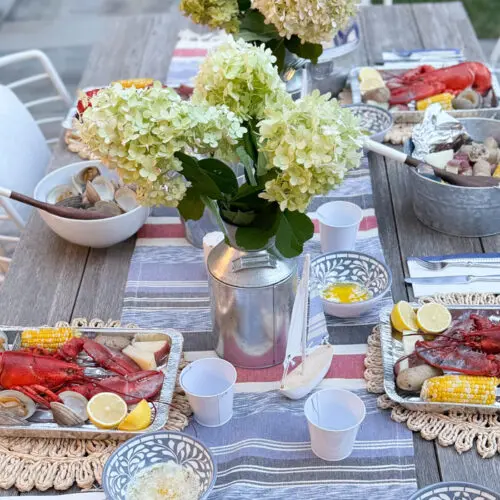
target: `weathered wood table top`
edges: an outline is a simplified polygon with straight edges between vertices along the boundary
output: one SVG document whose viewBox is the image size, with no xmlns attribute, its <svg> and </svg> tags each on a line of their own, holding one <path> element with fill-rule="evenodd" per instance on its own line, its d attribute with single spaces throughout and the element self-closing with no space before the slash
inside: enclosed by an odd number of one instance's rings
<svg viewBox="0 0 500 500">
<path fill-rule="evenodd" d="M 130 259 L 134 248 L 134 238 L 105 250 L 88 249 L 67 243 L 55 235 L 35 212 L 31 218 L 19 244 L 5 282 L 0 292 L 0 324 L 23 325 L 52 324 L 58 320 L 70 320 L 77 317 L 119 319 Z M 411 299 L 411 289 L 405 287 L 404 276 L 408 274 L 406 258 L 411 255 L 418 256 L 499 251 L 500 237 L 476 238 L 460 238 L 443 235 L 426 228 L 415 218 L 411 205 L 410 186 L 406 167 L 381 157 L 371 156 L 370 160 L 375 206 L 384 253 L 393 273 L 393 292 L 395 299 Z M 484 56 L 464 8 L 460 2 L 433 4 L 407 4 L 388 7 L 376 6 L 363 8 L 360 15 L 363 34 L 361 46 L 351 58 L 351 65 L 371 64 L 380 59 L 382 50 L 422 48 L 463 48 L 468 59 L 483 60 Z M 189 25 L 173 5 L 171 13 L 165 15 L 122 18 L 108 31 L 105 38 L 94 47 L 81 83 L 81 87 L 107 84 L 110 80 L 138 77 L 165 79 L 179 30 Z M 415 435 L 415 460 L 419 486 L 447 480 L 461 480 L 480 483 L 500 492 L 500 457 L 481 460 L 474 450 L 460 456 L 453 448 L 443 448 L 433 442 L 428 442 Z M 365 342 L 370 326 L 336 332 L 336 343 Z M 68 153 L 63 140 L 56 146 L 50 169 L 78 160 L 75 154 Z M 5 493 L 14 496 L 19 493 L 13 489 Z M 189 350 L 189 337 L 185 344 Z"/>
</svg>

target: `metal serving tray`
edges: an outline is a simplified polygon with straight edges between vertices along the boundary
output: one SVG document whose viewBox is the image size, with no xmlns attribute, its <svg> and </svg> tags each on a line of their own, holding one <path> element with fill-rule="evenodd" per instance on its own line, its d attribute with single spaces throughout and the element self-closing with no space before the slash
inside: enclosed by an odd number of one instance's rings
<svg viewBox="0 0 500 500">
<path fill-rule="evenodd" d="M 500 115 L 500 108 L 499 104 L 500 92 L 500 85 L 492 69 L 488 66 L 491 72 L 492 78 L 492 107 L 480 108 L 473 110 L 457 110 L 449 111 L 449 114 L 457 118 L 475 117 L 490 118 L 495 118 Z M 388 64 L 370 67 L 379 71 L 384 79 L 384 74 L 390 73 L 391 76 L 396 76 L 424 64 L 428 64 L 437 68 L 441 68 L 456 65 L 457 61 L 447 61 L 433 62 L 424 61 L 419 62 Z M 396 123 L 418 123 L 422 121 L 424 113 L 423 111 L 409 110 L 407 111 L 390 111 Z M 352 102 L 355 104 L 362 102 L 359 78 L 359 74 L 362 67 L 356 67 L 350 72 L 349 79 L 352 95 Z"/>
<path fill-rule="evenodd" d="M 131 338 L 137 334 L 144 333 L 152 333 L 164 335 L 170 343 L 170 352 L 165 363 L 157 368 L 165 374 L 162 388 L 159 396 L 154 404 L 154 419 L 149 427 L 142 432 L 151 432 L 163 429 L 168 420 L 169 408 L 173 396 L 183 345 L 183 337 L 178 331 L 171 329 L 160 330 L 150 329 L 108 328 L 76 328 L 83 336 L 94 338 L 101 333 L 110 336 L 123 336 Z M 63 427 L 53 422 L 50 410 L 38 409 L 27 424 L 22 426 L 5 426 L 0 424 L 0 435 L 11 437 L 79 438 L 92 439 L 117 439 L 124 440 L 134 436 L 137 432 L 113 430 L 102 430 L 97 428 L 89 422 L 79 427 Z M 0 330 L 6 333 L 9 340 L 9 350 L 17 350 L 20 346 L 20 335 L 23 330 L 40 327 L 24 327 L 0 326 Z M 90 369 L 97 366 L 87 355 L 80 354 L 77 363 Z M 104 372 L 100 369 L 95 372 Z M 105 372 L 112 376 L 111 372 Z"/>
<path fill-rule="evenodd" d="M 393 331 L 390 318 L 392 307 L 383 309 L 380 316 L 380 333 L 384 375 L 384 389 L 391 400 L 402 405 L 406 408 L 412 410 L 431 412 L 443 412 L 449 410 L 458 410 L 471 409 L 494 413 L 500 410 L 500 399 L 497 394 L 497 402 L 491 405 L 453 403 L 438 403 L 426 402 L 421 399 L 418 394 L 402 391 L 397 387 L 395 382 L 394 365 L 397 360 L 404 355 L 402 342 L 393 336 Z M 485 314 L 491 319 L 500 322 L 500 308 L 497 306 L 447 306 L 453 318 L 457 319 L 468 314 L 473 313 Z M 420 306 L 417 304 L 411 304 L 416 309 Z"/>
</svg>

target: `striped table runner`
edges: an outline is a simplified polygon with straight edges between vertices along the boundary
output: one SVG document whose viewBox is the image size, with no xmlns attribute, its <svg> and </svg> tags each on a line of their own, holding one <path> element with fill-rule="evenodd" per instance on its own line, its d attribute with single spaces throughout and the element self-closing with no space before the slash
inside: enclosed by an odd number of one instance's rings
<svg viewBox="0 0 500 500">
<path fill-rule="evenodd" d="M 337 387 L 355 391 L 363 400 L 367 408 L 367 416 L 360 429 L 353 454 L 341 462 L 326 462 L 315 457 L 311 450 L 306 420 L 303 412 L 304 400 L 290 401 L 277 392 L 282 374 L 282 366 L 261 370 L 238 369 L 233 419 L 222 427 L 213 429 L 191 424 L 186 431 L 196 436 L 212 449 L 217 461 L 218 476 L 215 488 L 210 498 L 223 500 L 240 499 L 278 499 L 307 497 L 316 500 L 324 498 L 405 500 L 416 490 L 414 455 L 412 434 L 406 427 L 391 421 L 389 413 L 379 411 L 376 406 L 376 397 L 366 392 L 363 376 L 366 339 L 371 326 L 377 322 L 380 308 L 391 304 L 391 299 L 387 298 L 371 313 L 360 318 L 345 320 L 326 316 L 327 326 L 335 353 L 331 367 L 320 388 Z M 135 323 L 145 328 L 176 328 L 184 334 L 187 360 L 213 356 L 208 286 L 202 250 L 192 247 L 185 238 L 184 228 L 175 209 L 156 209 L 139 233 L 129 272 L 124 301 L 122 321 Z M 383 259 L 374 210 L 368 163 L 365 157 L 359 169 L 350 173 L 340 189 L 313 200 L 309 214 L 315 225 L 315 237 L 305 245 L 312 258 L 320 253 L 316 209 L 323 203 L 334 199 L 346 200 L 359 204 L 364 214 L 355 249 Z M 188 31 L 182 35 L 174 55 L 168 79 L 169 84 L 188 83 L 211 41 L 205 38 L 197 44 L 195 35 Z"/>
</svg>

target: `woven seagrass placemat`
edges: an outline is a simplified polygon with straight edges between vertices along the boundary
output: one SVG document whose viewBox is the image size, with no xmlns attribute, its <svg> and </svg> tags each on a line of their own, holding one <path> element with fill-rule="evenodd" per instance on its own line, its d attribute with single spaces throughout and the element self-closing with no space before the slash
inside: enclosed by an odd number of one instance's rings
<svg viewBox="0 0 500 500">
<path fill-rule="evenodd" d="M 376 325 L 368 339 L 368 346 L 364 373 L 368 391 L 380 395 L 377 401 L 379 408 L 391 410 L 391 418 L 395 421 L 406 424 L 409 429 L 420 434 L 425 440 L 436 440 L 440 446 L 454 446 L 458 453 L 462 453 L 471 449 L 475 446 L 478 454 L 483 458 L 491 458 L 500 452 L 500 423 L 499 414 L 487 414 L 475 411 L 448 411 L 444 413 L 431 413 L 420 411 L 409 410 L 394 402 L 386 395 L 384 390 L 382 356 L 380 340 L 379 327 Z M 471 294 L 453 293 L 455 294 L 441 294 L 430 297 L 420 298 L 419 303 L 438 302 L 447 305 L 500 305 L 500 295 L 475 293 Z"/>
<path fill-rule="evenodd" d="M 96 482 L 100 484 L 104 464 L 120 442 L 115 440 L 56 439 L 0 437 L 0 488 L 7 489 L 15 486 L 21 493 L 34 489 L 42 491 L 52 488 L 59 490 L 67 490 L 75 484 L 84 489 L 90 489 Z M 182 431 L 188 425 L 188 417 L 192 412 L 186 397 L 181 388 L 176 384 L 166 430 Z M 73 320 L 70 325 L 66 322 L 57 322 L 56 327 L 70 326 L 77 327 L 120 327 L 120 321 L 103 321 L 99 319 L 87 320 L 82 318 Z M 181 361 L 179 371 L 186 365 L 186 361 Z M 134 324 L 126 327 L 135 328 Z"/>
</svg>

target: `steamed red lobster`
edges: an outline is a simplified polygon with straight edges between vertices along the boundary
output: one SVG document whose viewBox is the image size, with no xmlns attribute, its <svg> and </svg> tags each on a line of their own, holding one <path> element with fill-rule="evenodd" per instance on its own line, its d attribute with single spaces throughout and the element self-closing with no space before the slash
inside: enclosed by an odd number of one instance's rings
<svg viewBox="0 0 500 500">
<path fill-rule="evenodd" d="M 442 93 L 449 92 L 453 94 L 471 88 L 483 96 L 491 89 L 492 81 L 490 70 L 483 64 L 476 62 L 464 62 L 453 66 L 437 69 L 429 65 L 424 65 L 393 78 L 386 83 L 391 92 L 390 105 L 402 105 L 434 96 Z"/>
<path fill-rule="evenodd" d="M 54 401 L 61 402 L 56 392 L 67 390 L 79 392 L 88 399 L 101 392 L 113 392 L 121 396 L 128 403 L 136 403 L 142 399 L 151 400 L 158 394 L 162 386 L 164 376 L 162 372 L 154 370 L 142 371 L 136 363 L 119 351 L 113 350 L 90 339 L 74 338 L 67 342 L 55 354 L 43 349 L 35 348 L 18 351 L 6 351 L 0 354 L 0 386 L 6 389 L 14 389 L 22 392 L 41 405 L 47 407 Z M 105 378 L 95 378 L 85 375 L 85 368 L 73 362 L 82 350 L 98 365 L 118 375 Z"/>
<path fill-rule="evenodd" d="M 428 364 L 446 371 L 457 372 L 470 375 L 500 377 L 500 326 L 496 326 L 487 318 L 471 314 L 469 318 L 454 322 L 450 328 L 431 341 L 417 341 L 415 347 L 415 355 Z"/>
</svg>

